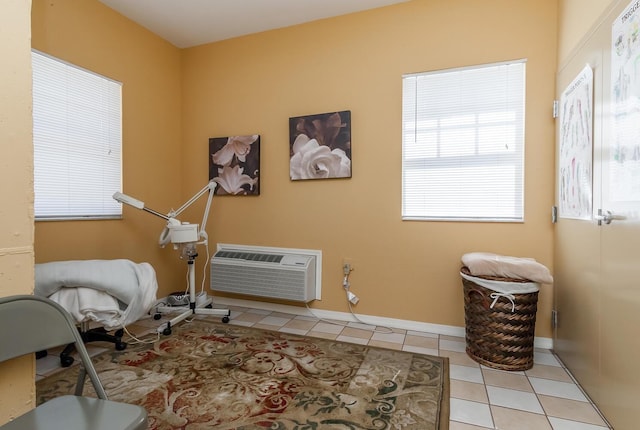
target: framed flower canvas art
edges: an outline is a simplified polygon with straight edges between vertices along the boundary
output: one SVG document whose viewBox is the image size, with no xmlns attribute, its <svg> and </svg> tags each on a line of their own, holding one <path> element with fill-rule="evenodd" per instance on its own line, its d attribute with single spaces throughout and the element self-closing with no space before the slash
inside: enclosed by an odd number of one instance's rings
<svg viewBox="0 0 640 430">
<path fill-rule="evenodd" d="M 245 135 L 241 136 L 222 137 L 209 139 L 209 180 L 215 181 L 218 185 L 215 191 L 215 195 L 260 195 L 259 175 L 260 171 L 260 135 Z"/>
<path fill-rule="evenodd" d="M 352 154 L 351 149 L 351 111 L 339 111 L 305 116 L 293 117 L 289 119 L 290 145 L 290 180 L 297 180 L 342 178 L 350 178 L 352 174 L 351 161 Z"/>
</svg>

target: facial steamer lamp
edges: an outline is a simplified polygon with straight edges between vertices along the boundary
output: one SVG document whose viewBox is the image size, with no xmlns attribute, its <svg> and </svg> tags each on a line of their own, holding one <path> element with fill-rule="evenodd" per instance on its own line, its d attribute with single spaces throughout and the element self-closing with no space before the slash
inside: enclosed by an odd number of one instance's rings
<svg viewBox="0 0 640 430">
<path fill-rule="evenodd" d="M 169 243 L 173 244 L 174 249 L 180 249 L 180 258 L 187 260 L 188 267 L 189 299 L 188 307 L 178 307 L 162 306 L 155 308 L 158 313 L 180 310 L 180 314 L 158 328 L 157 331 L 166 335 L 171 335 L 172 326 L 194 315 L 207 315 L 222 316 L 222 323 L 229 323 L 230 311 L 226 309 L 211 309 L 212 300 L 208 299 L 198 303 L 195 291 L 195 259 L 197 255 L 196 245 L 208 245 L 208 238 L 205 228 L 217 182 L 211 181 L 177 210 L 172 210 L 166 215 L 149 208 L 141 201 L 119 192 L 114 193 L 113 198 L 120 203 L 126 204 L 164 219 L 167 223 L 159 238 L 159 244 L 162 248 Z M 177 217 L 205 193 L 209 193 L 201 225 L 178 221 Z"/>
</svg>

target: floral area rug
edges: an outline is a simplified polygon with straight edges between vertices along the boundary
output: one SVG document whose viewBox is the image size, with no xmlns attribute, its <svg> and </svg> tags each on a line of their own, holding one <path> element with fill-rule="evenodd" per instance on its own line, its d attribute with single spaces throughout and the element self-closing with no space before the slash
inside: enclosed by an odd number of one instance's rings
<svg viewBox="0 0 640 430">
<path fill-rule="evenodd" d="M 106 351 L 93 359 L 110 400 L 139 404 L 147 409 L 151 429 L 207 429 L 306 430 L 339 429 L 447 430 L 449 418 L 449 379 L 447 358 L 430 356 L 200 320 L 174 326 L 173 334 L 152 344 L 131 345 L 124 351 Z M 62 394 L 73 393 L 78 367 L 73 366 L 37 382 L 38 403 Z M 85 387 L 85 395 L 95 395 L 88 381 Z"/>
</svg>

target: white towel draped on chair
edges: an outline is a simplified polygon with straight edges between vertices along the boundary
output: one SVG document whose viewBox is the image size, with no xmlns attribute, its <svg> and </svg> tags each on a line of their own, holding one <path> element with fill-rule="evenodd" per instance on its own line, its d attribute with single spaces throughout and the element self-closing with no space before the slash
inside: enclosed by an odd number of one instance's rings
<svg viewBox="0 0 640 430">
<path fill-rule="evenodd" d="M 73 260 L 35 264 L 35 294 L 47 297 L 61 304 L 78 322 L 95 321 L 109 330 L 123 327 L 135 321 L 151 309 L 155 302 L 158 287 L 154 268 L 148 263 L 137 263 L 123 259 L 113 260 Z"/>
</svg>

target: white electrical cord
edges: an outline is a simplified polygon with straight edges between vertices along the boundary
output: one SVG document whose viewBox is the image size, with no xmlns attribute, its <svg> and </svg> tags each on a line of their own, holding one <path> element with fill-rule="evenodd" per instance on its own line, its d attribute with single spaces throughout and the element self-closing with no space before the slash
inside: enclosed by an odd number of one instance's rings
<svg viewBox="0 0 640 430">
<path fill-rule="evenodd" d="M 359 300 L 355 295 L 349 291 L 350 284 L 349 281 L 349 274 L 352 269 L 348 269 L 347 273 L 345 268 L 345 274 L 342 286 L 345 290 L 348 307 L 351 314 L 354 319 L 358 322 L 365 325 L 373 327 L 373 332 L 389 334 L 394 333 L 394 332 L 391 328 L 383 326 L 379 326 L 362 321 L 354 312 L 352 306 L 351 300 L 356 299 L 356 304 Z M 314 317 L 320 321 L 339 326 L 348 327 L 348 323 L 343 323 L 325 319 L 317 316 L 309 306 L 308 304 L 305 304 L 308 310 L 312 315 Z M 354 298 L 350 297 L 351 294 Z"/>
<path fill-rule="evenodd" d="M 356 300 L 354 304 L 357 304 L 359 300 L 356 295 L 355 295 L 349 290 L 350 286 L 349 278 L 350 272 L 354 269 L 349 268 L 348 271 L 345 268 L 345 275 L 343 281 L 343 288 L 345 289 L 348 307 L 351 314 L 357 321 L 365 325 L 374 326 L 374 332 L 386 333 L 387 334 L 394 333 L 392 329 L 388 327 L 383 326 L 379 326 L 372 324 L 366 322 L 360 319 L 354 312 L 352 306 L 352 300 Z M 383 329 L 385 330 L 378 330 Z"/>
<path fill-rule="evenodd" d="M 141 339 L 137 337 L 133 334 L 128 331 L 127 327 L 123 327 L 123 330 L 133 341 L 130 340 L 126 342 L 129 344 L 152 344 L 160 340 L 160 332 L 154 334 L 157 335 L 149 339 Z"/>
<path fill-rule="evenodd" d="M 206 254 L 206 260 L 203 269 L 203 274 L 201 286 L 201 293 L 205 293 L 205 281 L 208 273 L 207 272 L 207 268 L 209 263 L 210 257 L 209 247 L 208 240 L 205 244 Z"/>
<path fill-rule="evenodd" d="M 189 274 L 188 265 L 185 274 L 185 281 L 186 287 L 185 285 L 184 295 L 187 296 L 189 295 L 189 286 L 190 288 L 189 281 Z"/>
</svg>

